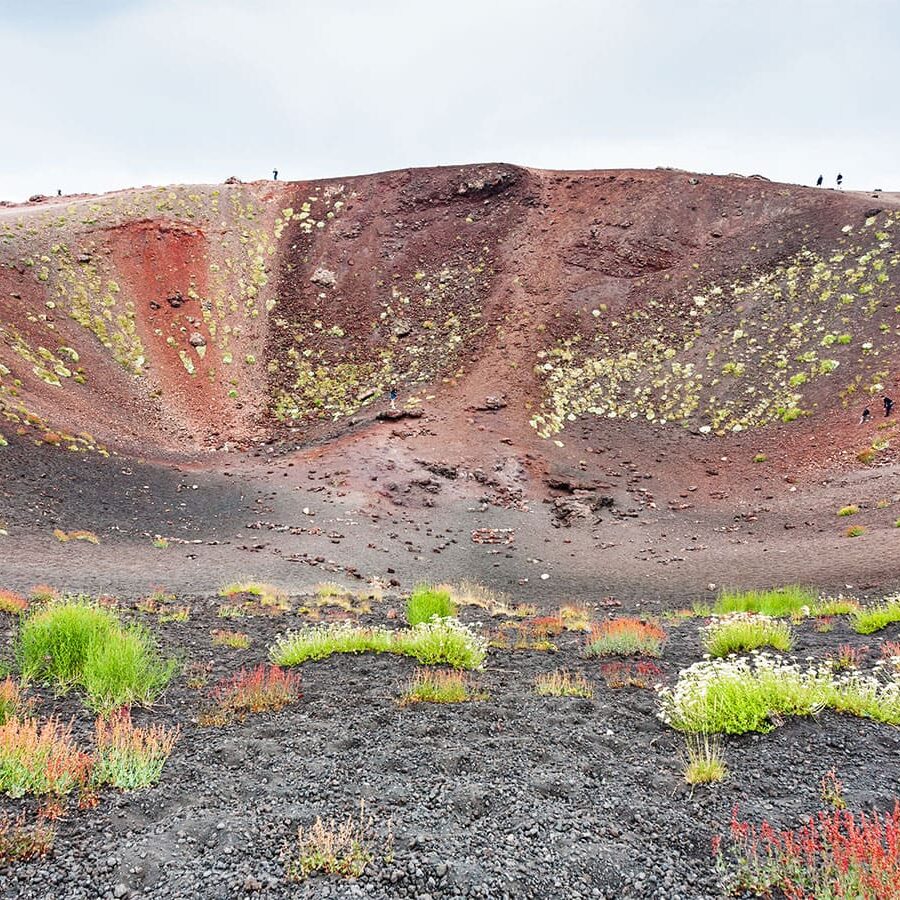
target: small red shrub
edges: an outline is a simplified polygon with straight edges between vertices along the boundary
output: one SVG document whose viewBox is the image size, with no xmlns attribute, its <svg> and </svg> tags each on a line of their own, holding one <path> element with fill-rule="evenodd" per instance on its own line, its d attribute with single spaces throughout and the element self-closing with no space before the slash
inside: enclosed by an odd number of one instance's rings
<svg viewBox="0 0 900 900">
<path fill-rule="evenodd" d="M 613 688 L 631 687 L 646 688 L 653 687 L 661 681 L 662 675 L 661 669 L 652 662 L 642 661 L 636 663 L 632 662 L 612 662 L 601 665 L 601 673 L 608 687 Z"/>
<path fill-rule="evenodd" d="M 20 595 L 8 590 L 0 590 L 0 612 L 12 614 L 18 614 L 24 612 L 28 607 L 28 603 L 26 599 Z"/>
<path fill-rule="evenodd" d="M 283 670 L 275 666 L 261 665 L 252 670 L 242 670 L 235 676 L 219 684 L 213 691 L 213 697 L 217 702 L 220 713 L 227 719 L 233 716 L 242 717 L 249 713 L 255 713 L 278 710 L 297 701 L 302 698 L 301 678 L 298 673 Z"/>
<path fill-rule="evenodd" d="M 735 867 L 731 874 L 734 888 L 767 895 L 774 889 L 782 891 L 787 900 L 815 900 L 820 897 L 846 898 L 856 900 L 900 900 L 900 801 L 889 814 L 855 813 L 842 809 L 821 811 L 798 829 L 780 831 L 764 821 L 758 826 L 739 819 L 737 806 L 733 810 L 730 831 L 730 861 L 726 856 L 721 837 L 714 840 L 713 851 L 721 868 L 727 871 L 731 861 Z"/>
<path fill-rule="evenodd" d="M 665 630 L 656 624 L 629 617 L 619 617 L 592 626 L 587 639 L 587 654 L 592 656 L 627 655 L 642 655 L 659 656 L 667 637 Z"/>
<path fill-rule="evenodd" d="M 32 825 L 26 824 L 24 815 L 20 815 L 14 819 L 7 816 L 0 817 L 0 866 L 42 857 L 46 855 L 52 847 L 55 836 L 55 829 L 44 821 L 38 821 Z"/>
</svg>

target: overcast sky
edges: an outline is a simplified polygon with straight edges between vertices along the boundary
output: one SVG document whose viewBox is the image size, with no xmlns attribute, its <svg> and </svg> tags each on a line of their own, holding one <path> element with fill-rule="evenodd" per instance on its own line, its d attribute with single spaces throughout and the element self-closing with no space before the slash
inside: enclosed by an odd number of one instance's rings
<svg viewBox="0 0 900 900">
<path fill-rule="evenodd" d="M 679 167 L 703 172 L 761 174 L 779 180 L 811 184 L 821 171 L 829 185 L 840 170 L 848 188 L 900 189 L 900 101 L 895 70 L 900 54 L 900 2 L 893 0 L 490 0 L 110 0 L 0 0 L 0 56 L 4 72 L 0 149 L 0 199 L 21 200 L 34 193 L 100 191 L 136 185 L 265 178 L 276 165 L 283 179 L 328 177 L 423 165 L 502 161 L 547 168 Z"/>
</svg>

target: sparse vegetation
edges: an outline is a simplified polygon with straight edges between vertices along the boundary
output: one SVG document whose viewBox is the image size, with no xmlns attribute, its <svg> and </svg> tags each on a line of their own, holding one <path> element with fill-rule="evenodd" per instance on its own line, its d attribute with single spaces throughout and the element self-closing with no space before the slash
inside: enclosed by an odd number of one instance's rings
<svg viewBox="0 0 900 900">
<path fill-rule="evenodd" d="M 485 610 L 490 616 L 504 616 L 508 618 L 521 618 L 536 615 L 536 607 L 532 604 L 516 604 L 509 595 L 469 581 L 463 581 L 458 586 L 448 585 L 440 585 L 439 589 L 449 591 L 452 601 L 459 607 L 473 606 Z"/>
<path fill-rule="evenodd" d="M 493 633 L 490 640 L 490 646 L 506 650 L 554 651 L 558 650 L 551 638 L 560 634 L 563 630 L 562 620 L 557 617 L 542 617 L 537 619 L 505 622 L 500 624 Z"/>
<path fill-rule="evenodd" d="M 88 706 L 103 713 L 120 706 L 151 703 L 165 687 L 175 672 L 176 662 L 161 660 L 149 632 L 139 625 L 122 626 L 113 612 L 83 600 L 77 599 L 54 603 L 29 615 L 23 622 L 19 637 L 18 654 L 23 678 L 52 683 L 63 693 L 76 686 L 85 690 Z"/>
<path fill-rule="evenodd" d="M 538 695 L 545 696 L 565 696 L 580 697 L 589 699 L 593 697 L 594 693 L 593 685 L 580 673 L 573 674 L 564 669 L 556 669 L 551 672 L 539 675 L 535 682 L 535 690 Z"/>
<path fill-rule="evenodd" d="M 423 622 L 411 628 L 394 631 L 375 628 L 365 628 L 342 623 L 324 626 L 313 626 L 289 632 L 279 637 L 270 650 L 270 659 L 273 664 L 283 666 L 297 665 L 309 660 L 323 659 L 335 653 L 383 652 L 411 656 L 424 665 L 447 664 L 456 668 L 471 669 L 480 668 L 486 656 L 486 642 L 464 625 L 453 618 L 439 618 L 429 622 Z"/>
<path fill-rule="evenodd" d="M 865 534 L 866 530 L 863 526 L 859 525 L 854 525 L 847 528 L 845 532 L 845 536 L 849 538 L 853 538 L 861 536 Z"/>
<path fill-rule="evenodd" d="M 851 516 L 856 514 L 860 511 L 860 507 L 857 505 L 847 505 L 839 508 L 837 515 L 840 517 L 844 517 Z"/>
<path fill-rule="evenodd" d="M 759 591 L 724 591 L 718 598 L 712 610 L 719 615 L 730 613 L 755 613 L 773 617 L 780 617 L 811 610 L 816 606 L 817 595 L 808 589 L 795 584 L 785 587 Z"/>
<path fill-rule="evenodd" d="M 456 610 L 449 591 L 427 585 L 420 585 L 413 592 L 408 600 L 406 608 L 406 616 L 408 623 L 412 626 L 431 621 L 434 617 L 443 618 L 455 616 Z"/>
<path fill-rule="evenodd" d="M 27 794 L 63 796 L 77 790 L 83 790 L 88 785 L 92 766 L 92 758 L 77 748 L 71 734 L 71 728 L 51 719 L 41 724 L 32 717 L 13 717 L 0 725 L 0 791 L 12 797 L 21 797 Z"/>
<path fill-rule="evenodd" d="M 788 623 L 767 616 L 748 613 L 737 613 L 712 621 L 703 631 L 703 647 L 712 657 L 723 657 L 733 653 L 745 652 L 765 646 L 784 651 L 790 650 L 793 642 L 791 627 Z"/>
<path fill-rule="evenodd" d="M 40 584 L 32 587 L 30 591 L 30 599 L 36 603 L 46 603 L 59 598 L 60 594 L 56 588 L 45 584 Z"/>
<path fill-rule="evenodd" d="M 108 784 L 114 787 L 127 790 L 150 787 L 159 781 L 164 766 L 174 747 L 179 735 L 179 730 L 158 725 L 142 728 L 133 725 L 130 712 L 126 707 L 113 712 L 107 717 L 98 717 L 95 727 L 97 753 L 93 773 L 95 784 Z"/>
<path fill-rule="evenodd" d="M 822 617 L 831 617 L 841 615 L 852 615 L 859 607 L 859 603 L 856 599 L 839 597 L 824 598 L 817 601 L 811 614 Z"/>
<path fill-rule="evenodd" d="M 857 609 L 852 615 L 851 624 L 855 631 L 860 634 L 870 634 L 883 629 L 889 625 L 900 621 L 900 595 L 887 598 L 881 603 Z"/>
<path fill-rule="evenodd" d="M 5 815 L 0 816 L 0 867 L 43 857 L 50 853 L 56 836 L 54 827 L 45 821 L 39 820 L 31 824 L 27 824 L 23 813 L 15 818 Z"/>
<path fill-rule="evenodd" d="M 460 670 L 441 670 L 419 669 L 408 684 L 401 700 L 402 705 L 423 702 L 449 704 L 485 699 L 485 694 L 472 691 L 468 676 Z"/>
<path fill-rule="evenodd" d="M 0 726 L 9 719 L 21 716 L 28 707 L 22 696 L 20 686 L 8 675 L 0 684 Z"/>
<path fill-rule="evenodd" d="M 632 687 L 643 689 L 655 688 L 661 683 L 662 671 L 656 664 L 648 661 L 622 661 L 608 662 L 601 665 L 600 670 L 605 683 L 608 688 L 617 689 Z"/>
<path fill-rule="evenodd" d="M 568 604 L 561 607 L 559 611 L 559 618 L 567 631 L 589 631 L 593 623 L 593 613 L 588 607 L 582 604 Z"/>
<path fill-rule="evenodd" d="M 219 590 L 219 596 L 232 602 L 221 607 L 219 615 L 223 617 L 236 617 L 249 614 L 276 615 L 290 611 L 291 605 L 286 593 L 281 589 L 269 583 L 247 581 L 230 583 Z M 229 613 L 222 613 L 226 608 Z M 239 614 L 236 610 L 243 610 Z"/>
<path fill-rule="evenodd" d="M 212 642 L 213 646 L 222 646 L 230 648 L 243 650 L 249 648 L 251 644 L 251 639 L 246 633 L 234 631 L 217 629 L 212 632 Z"/>
<path fill-rule="evenodd" d="M 298 882 L 318 873 L 342 877 L 358 878 L 374 858 L 371 835 L 374 829 L 374 820 L 366 816 L 362 803 L 358 818 L 350 815 L 342 821 L 317 817 L 312 826 L 298 828 L 296 839 L 285 851 L 287 876 L 289 880 Z M 392 841 L 388 840 L 388 849 Z"/>
<path fill-rule="evenodd" d="M 721 781 L 727 776 L 728 772 L 723 756 L 721 742 L 708 734 L 688 734 L 683 754 L 683 775 L 686 782 L 690 785 L 708 784 Z"/>
<path fill-rule="evenodd" d="M 223 724 L 236 718 L 243 719 L 246 715 L 277 711 L 302 699 L 301 678 L 297 673 L 285 672 L 274 666 L 261 665 L 251 670 L 242 670 L 236 675 L 224 681 L 213 690 L 215 710 L 204 715 L 204 724 Z"/>
<path fill-rule="evenodd" d="M 592 626 L 585 652 L 587 656 L 620 656 L 639 655 L 659 657 L 667 637 L 665 630 L 655 624 L 632 618 L 622 617 Z"/>
<path fill-rule="evenodd" d="M 100 544 L 100 539 L 93 531 L 81 530 L 64 531 L 58 528 L 53 531 L 54 537 L 62 543 L 73 541 L 82 541 L 94 544 Z"/>
</svg>

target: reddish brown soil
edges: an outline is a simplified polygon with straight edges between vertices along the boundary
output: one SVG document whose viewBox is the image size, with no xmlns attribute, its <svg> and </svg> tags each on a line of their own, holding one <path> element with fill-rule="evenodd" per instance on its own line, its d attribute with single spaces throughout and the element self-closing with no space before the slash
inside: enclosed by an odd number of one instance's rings
<svg viewBox="0 0 900 900">
<path fill-rule="evenodd" d="M 137 589 L 148 582 L 208 588 L 239 574 L 308 584 L 327 576 L 396 578 L 404 585 L 424 577 L 481 579 L 552 604 L 569 593 L 600 595 L 616 592 L 648 602 L 706 592 L 708 584 L 808 581 L 830 588 L 886 590 L 898 583 L 894 521 L 900 513 L 895 449 L 890 448 L 870 467 L 855 459 L 878 435 L 879 419 L 860 427 L 858 404 L 842 405 L 835 381 L 809 387 L 809 417 L 723 437 L 696 434 L 696 429 L 587 417 L 566 426 L 558 446 L 528 425 L 544 394 L 535 366 L 538 352 L 571 335 L 590 338 L 598 305 L 613 319 L 663 297 L 665 323 L 676 334 L 688 319 L 684 303 L 699 283 L 751 278 L 791 259 L 803 246 L 827 253 L 847 223 L 859 224 L 871 210 L 897 208 L 895 197 L 843 194 L 736 177 L 693 176 L 681 171 L 549 172 L 495 165 L 393 172 L 324 182 L 221 186 L 218 207 L 158 210 L 150 189 L 101 198 L 114 212 L 88 226 L 74 222 L 95 198 L 0 210 L 0 222 L 34 222 L 37 235 L 0 244 L 0 316 L 36 346 L 47 338 L 31 317 L 44 308 L 45 289 L 20 260 L 65 237 L 74 250 L 89 238 L 131 302 L 147 361 L 144 378 L 126 375 L 89 331 L 57 313 L 59 343 L 75 347 L 91 377 L 86 385 L 47 386 L 0 343 L 0 359 L 22 378 L 20 395 L 50 428 L 89 432 L 121 455 L 108 460 L 45 446 L 38 431 L 0 427 L 11 443 L 0 451 L 7 557 L 2 580 L 22 585 L 51 578 L 88 587 L 116 579 Z M 424 285 L 439 285 L 441 270 L 453 270 L 439 311 L 466 323 L 460 348 L 429 350 L 430 368 L 399 384 L 401 404 L 415 395 L 424 416 L 378 421 L 388 402 L 378 393 L 341 417 L 278 422 L 271 413 L 273 397 L 291 380 L 285 368 L 269 365 L 297 347 L 316 350 L 329 374 L 351 357 L 358 366 L 376 365 L 386 347 L 403 360 L 433 333 Z M 294 218 L 263 258 L 275 312 L 242 319 L 230 346 L 236 362 L 224 367 L 192 291 L 205 300 L 224 290 L 240 300 L 238 278 L 224 263 L 226 243 L 257 226 L 268 234 L 281 211 L 341 189 L 342 208 L 319 229 Z M 57 545 L 49 534 L 55 526 L 98 530 L 100 547 Z M 517 534 L 511 547 L 473 544 L 472 529 L 509 527 Z M 178 354 L 196 332 L 211 348 L 189 377 Z M 835 510 L 848 503 L 860 504 L 864 537 L 849 540 Z M 211 542 L 156 552 L 149 545 L 152 534 Z M 886 348 L 887 390 L 900 395 L 898 355 Z M 400 317 L 380 319 L 395 290 L 411 300 Z M 75 205 L 78 215 L 52 233 L 45 218 Z M 602 504 L 583 518 L 564 518 L 571 500 Z M 237 220 L 229 201 L 255 204 L 254 217 Z M 637 325 L 620 338 L 624 347 L 646 337 Z M 332 285 L 311 282 L 320 268 L 332 273 Z M 130 456 L 154 460 L 138 475 Z M 189 190 L 209 201 L 211 188 L 196 187 Z"/>
</svg>

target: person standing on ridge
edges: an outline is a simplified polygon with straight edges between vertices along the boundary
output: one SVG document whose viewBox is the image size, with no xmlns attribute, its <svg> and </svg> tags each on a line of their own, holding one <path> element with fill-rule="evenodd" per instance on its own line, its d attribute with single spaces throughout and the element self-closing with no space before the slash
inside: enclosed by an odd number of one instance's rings
<svg viewBox="0 0 900 900">
<path fill-rule="evenodd" d="M 816 184 L 817 187 L 821 187 L 823 183 L 823 176 L 824 175 L 820 174 L 817 179 Z"/>
<path fill-rule="evenodd" d="M 278 172 L 277 168 L 273 168 L 273 180 L 277 181 L 278 176 Z"/>
<path fill-rule="evenodd" d="M 836 180 L 837 185 L 838 189 L 841 189 L 843 180 L 843 175 L 840 173 L 838 173 Z"/>
<path fill-rule="evenodd" d="M 886 417 L 890 416 L 893 408 L 894 402 L 891 397 L 885 396 L 883 398 L 884 415 Z"/>
</svg>

